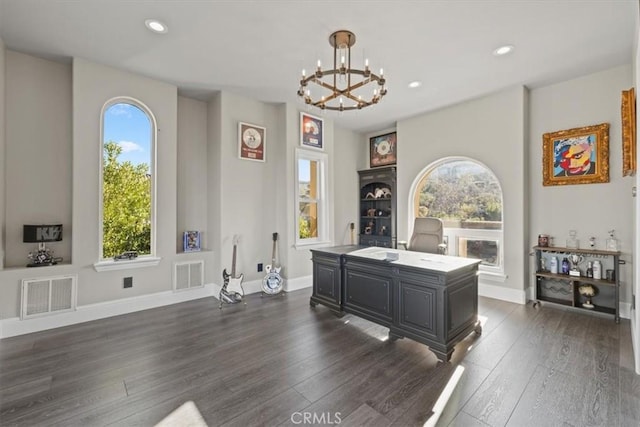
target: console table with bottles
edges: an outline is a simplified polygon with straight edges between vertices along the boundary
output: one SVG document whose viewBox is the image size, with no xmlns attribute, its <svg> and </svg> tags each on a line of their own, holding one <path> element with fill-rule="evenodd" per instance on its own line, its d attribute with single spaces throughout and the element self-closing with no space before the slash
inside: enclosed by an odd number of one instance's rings
<svg viewBox="0 0 640 427">
<path fill-rule="evenodd" d="M 620 284 L 619 265 L 624 263 L 620 258 L 621 253 L 616 251 L 559 247 L 534 246 L 536 261 L 536 270 L 535 274 L 536 282 L 534 299 L 535 305 L 542 301 L 572 307 L 586 311 L 593 311 L 612 315 L 616 323 L 620 322 L 619 303 L 619 288 Z M 549 268 L 552 257 L 557 257 L 560 263 L 564 258 L 570 259 L 573 254 L 578 260 L 575 270 L 580 271 L 580 276 L 567 274 L 563 274 L 559 267 L 558 273 L 552 273 Z M 598 279 L 587 277 L 585 269 L 588 262 L 594 263 L 597 259 L 602 265 L 602 278 Z M 597 290 L 596 295 L 591 298 L 591 304 L 587 304 L 587 298 L 579 293 L 580 285 L 590 285 Z"/>
</svg>

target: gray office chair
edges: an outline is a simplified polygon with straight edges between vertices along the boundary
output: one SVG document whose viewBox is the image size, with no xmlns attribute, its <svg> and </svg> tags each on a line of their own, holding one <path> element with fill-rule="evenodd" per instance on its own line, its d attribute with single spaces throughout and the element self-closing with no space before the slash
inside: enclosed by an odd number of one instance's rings
<svg viewBox="0 0 640 427">
<path fill-rule="evenodd" d="M 414 224 L 413 233 L 408 244 L 405 242 L 398 242 L 399 244 L 404 245 L 407 250 L 430 253 L 447 254 L 447 246 L 443 240 L 443 222 L 438 218 L 428 217 L 426 218 L 416 218 Z"/>
</svg>

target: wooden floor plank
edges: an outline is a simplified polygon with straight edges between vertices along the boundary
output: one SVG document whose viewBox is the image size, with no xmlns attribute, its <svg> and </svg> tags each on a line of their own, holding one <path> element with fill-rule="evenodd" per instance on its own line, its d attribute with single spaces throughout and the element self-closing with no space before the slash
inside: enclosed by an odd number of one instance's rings
<svg viewBox="0 0 640 427">
<path fill-rule="evenodd" d="M 247 305 L 227 306 L 221 311 L 213 297 L 21 336 L 0 340 L 0 425 L 51 426 L 154 425 L 187 401 L 193 401 L 208 425 L 298 425 L 291 418 L 293 412 L 335 421 L 338 414 L 342 425 L 422 425 L 432 414 L 432 408 L 458 364 L 466 368 L 437 425 L 538 425 L 551 424 L 640 426 L 640 377 L 634 374 L 629 321 L 617 325 L 609 318 L 549 307 L 535 308 L 479 297 L 479 312 L 485 323 L 482 336 L 471 334 L 456 346 L 451 363 L 440 363 L 426 346 L 407 339 L 387 342 L 388 329 L 349 314 L 340 319 L 324 306 L 310 308 L 308 288 L 279 298 L 246 297 Z"/>
<path fill-rule="evenodd" d="M 461 410 L 475 392 L 489 375 L 492 370 L 474 364 L 470 362 L 464 361 L 460 364 L 464 369 L 459 381 L 442 413 L 440 415 L 437 426 L 448 426 L 457 417 Z"/>
<path fill-rule="evenodd" d="M 619 391 L 620 397 L 620 425 L 625 427 L 628 426 L 636 426 L 640 424 L 640 375 L 634 374 L 636 373 L 632 370 L 622 367 L 620 369 L 620 387 Z"/>
<path fill-rule="evenodd" d="M 344 419 L 340 418 L 340 425 L 347 427 L 357 427 L 361 426 L 374 427 L 381 427 L 388 426 L 392 423 L 390 420 L 366 404 L 363 404 L 348 416 Z"/>
<path fill-rule="evenodd" d="M 245 411 L 222 425 L 226 427 L 267 426 L 271 426 L 278 425 L 284 422 L 292 419 L 296 420 L 300 419 L 304 420 L 304 415 L 301 411 L 311 403 L 294 390 L 290 388 L 284 392 L 266 401 L 250 410 Z"/>
<path fill-rule="evenodd" d="M 465 361 L 490 369 L 495 367 L 509 350 L 524 331 L 530 324 L 532 316 L 537 315 L 530 306 L 519 306 L 512 309 L 504 319 L 498 333 L 490 333 L 486 336 L 483 328 L 483 334 L 482 338 L 471 350 L 465 357 Z"/>
<path fill-rule="evenodd" d="M 539 365 L 535 373 L 522 396 L 521 400 L 515 409 L 507 425 L 512 426 L 552 426 L 556 425 L 601 426 L 609 426 L 613 427 L 618 425 L 618 392 L 611 389 L 610 385 L 597 381 L 591 381 L 588 375 L 578 377 L 561 371 L 552 369 Z M 561 394 L 564 399 L 558 399 Z"/>
<path fill-rule="evenodd" d="M 448 426 L 453 427 L 487 427 L 488 425 L 475 418 L 463 411 L 460 411 L 457 415 L 451 422 Z"/>
</svg>

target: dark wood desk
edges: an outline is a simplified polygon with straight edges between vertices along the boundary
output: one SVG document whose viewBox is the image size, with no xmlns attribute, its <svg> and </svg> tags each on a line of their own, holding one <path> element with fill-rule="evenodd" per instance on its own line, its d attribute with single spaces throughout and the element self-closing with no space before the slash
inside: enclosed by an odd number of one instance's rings
<svg viewBox="0 0 640 427">
<path fill-rule="evenodd" d="M 389 328 L 389 338 L 393 340 L 406 337 L 427 345 L 442 360 L 449 361 L 455 345 L 473 331 L 480 334 L 481 326 L 477 316 L 478 305 L 477 272 L 480 260 L 375 247 L 339 246 L 312 250 L 313 272 L 313 293 L 310 299 L 311 306 L 323 304 L 339 315 L 350 313 Z M 397 254 L 398 259 L 393 261 L 387 260 L 387 253 Z"/>
</svg>

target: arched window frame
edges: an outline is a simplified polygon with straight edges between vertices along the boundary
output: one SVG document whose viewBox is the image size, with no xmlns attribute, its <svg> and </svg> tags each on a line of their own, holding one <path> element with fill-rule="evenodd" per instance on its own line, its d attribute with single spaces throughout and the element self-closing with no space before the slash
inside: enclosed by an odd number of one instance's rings
<svg viewBox="0 0 640 427">
<path fill-rule="evenodd" d="M 132 268 L 146 266 L 157 265 L 160 259 L 156 255 L 156 251 L 157 175 L 157 122 L 155 116 L 149 107 L 141 101 L 135 98 L 126 96 L 119 96 L 110 99 L 103 105 L 100 115 L 99 164 L 99 193 L 98 198 L 99 202 L 98 233 L 98 262 L 94 264 L 95 270 L 100 271 L 111 270 L 123 268 Z M 121 261 L 116 263 L 110 258 L 103 258 L 103 176 L 104 161 L 103 156 L 105 130 L 104 129 L 105 115 L 109 108 L 116 104 L 129 104 L 141 110 L 148 117 L 151 129 L 150 142 L 151 152 L 149 169 L 151 176 L 151 221 L 150 254 L 141 256 L 131 261 Z"/>
<path fill-rule="evenodd" d="M 479 270 L 484 275 L 493 276 L 497 279 L 504 280 L 504 274 L 505 270 L 504 263 L 504 223 L 505 219 L 504 202 L 504 196 L 501 183 L 491 168 L 485 164 L 473 158 L 460 156 L 451 156 L 441 158 L 429 164 L 418 173 L 410 188 L 408 203 L 408 236 L 412 236 L 414 221 L 417 214 L 417 209 L 419 198 L 418 187 L 425 177 L 437 168 L 447 163 L 455 161 L 468 161 L 483 167 L 488 172 L 492 174 L 499 187 L 500 191 L 502 208 L 502 228 L 499 230 L 487 230 L 456 228 L 449 228 L 445 226 L 444 231 L 444 235 L 448 241 L 448 255 L 457 255 L 458 251 L 458 245 L 457 243 L 459 238 L 487 239 L 494 239 L 498 241 L 498 266 L 479 265 Z"/>
</svg>

